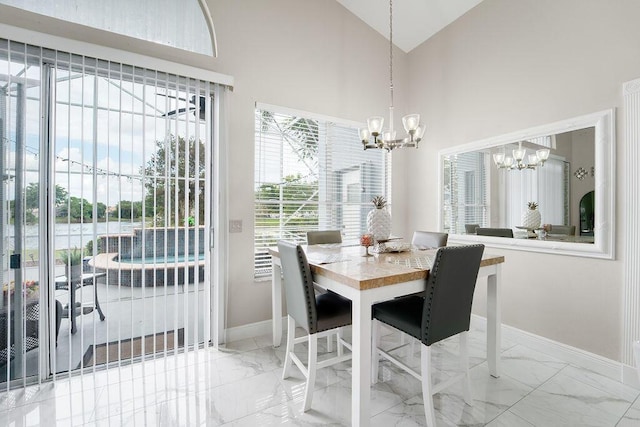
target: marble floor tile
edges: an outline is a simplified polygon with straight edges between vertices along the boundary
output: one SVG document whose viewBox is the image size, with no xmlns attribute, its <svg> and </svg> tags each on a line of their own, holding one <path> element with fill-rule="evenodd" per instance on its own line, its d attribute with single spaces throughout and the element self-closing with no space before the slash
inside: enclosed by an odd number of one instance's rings
<svg viewBox="0 0 640 427">
<path fill-rule="evenodd" d="M 291 399 L 275 372 L 267 372 L 250 378 L 240 380 L 213 388 L 207 389 L 199 393 L 188 393 L 174 399 L 170 399 L 158 406 L 164 420 L 173 420 L 177 423 L 180 419 L 180 413 L 187 410 L 201 418 L 216 424 L 223 424 L 249 415 Z"/>
<path fill-rule="evenodd" d="M 420 398 L 414 398 L 395 406 L 379 414 L 372 417 L 371 422 L 371 427 L 377 427 L 400 426 L 404 427 L 419 426 L 426 426 L 426 419 L 424 411 L 424 406 L 422 403 L 420 394 Z M 455 424 L 443 417 L 441 413 L 436 412 L 436 423 L 437 427 L 455 427 Z"/>
<path fill-rule="evenodd" d="M 513 406 L 510 411 L 533 424 L 543 426 L 564 426 L 569 425 L 592 426 L 614 426 L 630 407 L 632 402 L 620 397 L 614 396 L 577 380 L 566 374 L 559 373 Z"/>
<path fill-rule="evenodd" d="M 617 427 L 635 427 L 640 426 L 640 396 L 624 415 L 616 426 Z"/>
<path fill-rule="evenodd" d="M 517 402 L 530 393 L 533 389 L 507 376 L 496 378 L 490 376 L 486 363 L 470 369 L 471 379 L 471 387 L 473 402 L 473 406 L 469 406 L 464 402 L 461 382 L 457 383 L 439 393 L 434 396 L 434 406 L 443 416 L 456 425 L 467 426 L 483 425 L 491 421 L 504 412 Z"/>
<path fill-rule="evenodd" d="M 221 349 L 207 348 L 188 353 L 147 360 L 143 363 L 94 371 L 86 370 L 84 376 L 59 377 L 56 382 L 0 393 L 0 426 L 78 425 L 89 426 L 252 426 L 275 425 L 312 426 L 349 426 L 351 410 L 351 361 L 318 370 L 311 411 L 302 413 L 304 378 L 296 366 L 292 367 L 290 379 L 281 380 L 285 347 L 273 348 L 270 334 L 229 344 Z M 640 391 L 588 370 L 503 339 L 502 376 L 496 379 L 489 375 L 486 360 L 486 336 L 483 330 L 471 329 L 469 339 L 473 407 L 464 404 L 461 383 L 455 384 L 434 396 L 438 426 L 541 427 L 566 426 L 640 426 Z M 371 390 L 371 424 L 375 426 L 425 426 L 424 412 L 420 382 L 387 361 L 381 361 L 378 383 Z M 458 372 L 458 339 L 450 339 L 432 346 L 433 378 L 435 383 L 449 378 Z M 399 343 L 399 335 L 383 328 L 382 345 L 392 348 Z M 400 350 L 405 362 L 420 372 L 419 344 L 413 357 Z M 296 345 L 296 353 L 305 362 L 307 357 L 306 344 Z M 319 341 L 320 359 L 332 356 L 326 352 L 326 338 Z"/>
<path fill-rule="evenodd" d="M 490 427 L 534 427 L 534 425 L 512 413 L 510 410 L 507 410 L 485 426 Z"/>
<path fill-rule="evenodd" d="M 502 374 L 507 375 L 531 387 L 538 387 L 569 364 L 555 358 L 520 345 L 516 345 L 502 353 Z"/>
</svg>

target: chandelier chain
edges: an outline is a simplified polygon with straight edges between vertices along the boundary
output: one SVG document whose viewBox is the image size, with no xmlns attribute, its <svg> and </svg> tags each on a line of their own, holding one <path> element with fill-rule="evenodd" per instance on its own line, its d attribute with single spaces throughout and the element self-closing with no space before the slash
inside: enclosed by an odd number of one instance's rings
<svg viewBox="0 0 640 427">
<path fill-rule="evenodd" d="M 389 72 L 390 76 L 390 105 L 393 109 L 393 93 L 394 89 L 393 80 L 393 4 L 393 0 L 390 0 L 389 4 L 390 8 L 389 18 L 390 16 L 389 26 L 390 30 L 389 35 L 389 55 L 390 61 L 389 59 L 390 68 Z"/>
</svg>

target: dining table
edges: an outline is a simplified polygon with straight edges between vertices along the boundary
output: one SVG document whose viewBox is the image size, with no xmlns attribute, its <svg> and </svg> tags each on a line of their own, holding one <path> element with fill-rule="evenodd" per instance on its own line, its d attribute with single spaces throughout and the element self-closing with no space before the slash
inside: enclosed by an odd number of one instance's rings
<svg viewBox="0 0 640 427">
<path fill-rule="evenodd" d="M 414 248 L 400 252 L 385 252 L 363 257 L 363 247 L 340 244 L 303 246 L 316 284 L 323 288 L 335 292 L 352 301 L 352 383 L 351 426 L 367 426 L 370 422 L 371 393 L 372 333 L 372 307 L 375 303 L 425 290 L 427 278 L 437 250 L 418 250 Z M 491 377 L 500 377 L 501 316 L 500 299 L 501 266 L 505 260 L 503 256 L 484 253 L 477 278 L 487 278 L 487 291 L 486 306 L 487 360 Z M 283 325 L 282 300 L 282 271 L 277 247 L 272 247 L 268 249 L 272 259 L 272 297 L 273 345 L 277 347 L 281 345 Z"/>
</svg>

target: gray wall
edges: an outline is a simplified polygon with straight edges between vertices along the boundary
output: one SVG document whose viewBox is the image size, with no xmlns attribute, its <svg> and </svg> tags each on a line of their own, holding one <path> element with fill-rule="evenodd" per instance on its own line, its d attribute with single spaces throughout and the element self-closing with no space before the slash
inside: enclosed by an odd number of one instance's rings
<svg viewBox="0 0 640 427">
<path fill-rule="evenodd" d="M 640 11 L 640 2 L 631 0 L 608 2 L 593 0 L 486 0 L 461 18 L 409 54 L 410 82 L 413 88 L 410 107 L 426 115 L 428 122 L 427 140 L 409 160 L 405 179 L 410 192 L 425 191 L 425 185 L 435 193 L 437 168 L 437 153 L 440 149 L 551 122 L 622 105 L 622 83 L 640 77 L 640 27 L 636 24 Z M 625 233 L 620 220 L 625 201 L 617 199 L 616 247 L 617 259 L 612 261 L 494 249 L 489 251 L 505 255 L 502 308 L 503 323 L 616 360 L 621 360 L 621 344 L 623 241 Z M 408 205 L 405 233 L 414 228 L 430 229 L 437 227 L 437 197 L 419 199 Z M 617 150 L 618 195 L 624 172 L 624 153 Z M 483 314 L 485 285 L 477 288 L 475 312 Z M 622 137 L 623 114 L 618 109 L 616 138 Z"/>
</svg>

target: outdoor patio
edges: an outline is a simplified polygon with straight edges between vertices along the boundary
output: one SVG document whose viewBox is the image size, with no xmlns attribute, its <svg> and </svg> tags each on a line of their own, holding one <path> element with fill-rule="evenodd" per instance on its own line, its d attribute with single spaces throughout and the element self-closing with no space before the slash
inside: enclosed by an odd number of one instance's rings
<svg viewBox="0 0 640 427">
<path fill-rule="evenodd" d="M 101 321 L 96 310 L 77 317 L 77 332 L 71 335 L 71 322 L 64 317 L 61 323 L 55 352 L 56 372 L 62 372 L 72 369 L 78 368 L 89 347 L 107 343 L 113 343 L 141 337 L 185 328 L 184 310 L 191 314 L 188 318 L 188 331 L 197 331 L 201 338 L 204 334 L 204 325 L 202 319 L 195 325 L 195 312 L 204 313 L 204 282 L 186 286 L 186 297 L 184 285 L 150 288 L 140 288 L 108 285 L 100 278 L 97 285 L 98 299 L 106 320 Z M 91 285 L 76 290 L 76 300 L 89 307 L 93 305 L 94 294 Z M 68 291 L 56 291 L 56 298 L 64 304 L 68 304 Z M 188 342 L 193 343 L 195 338 L 189 335 Z M 196 299 L 196 289 L 199 295 Z"/>
</svg>

